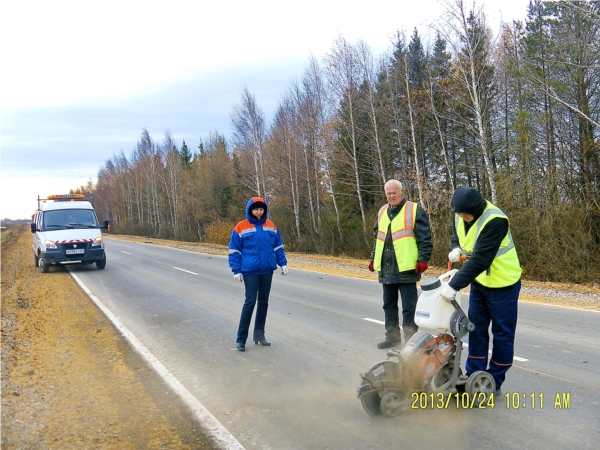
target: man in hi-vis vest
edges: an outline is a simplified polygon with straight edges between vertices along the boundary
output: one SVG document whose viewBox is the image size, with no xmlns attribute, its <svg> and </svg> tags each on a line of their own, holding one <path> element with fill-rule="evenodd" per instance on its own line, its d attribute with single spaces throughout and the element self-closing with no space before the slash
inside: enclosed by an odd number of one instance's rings
<svg viewBox="0 0 600 450">
<path fill-rule="evenodd" d="M 496 395 L 500 394 L 500 387 L 504 381 L 506 373 L 512 364 L 517 316 L 517 306 L 521 283 L 521 268 L 510 230 L 508 217 L 496 206 L 482 198 L 479 192 L 473 188 L 459 187 L 453 195 L 451 206 L 455 215 L 453 236 L 451 242 L 452 251 L 447 255 L 450 261 L 457 262 L 463 254 L 468 258 L 466 262 L 450 281 L 441 294 L 445 300 L 451 302 L 456 296 L 457 291 L 471 284 L 469 300 L 468 316 L 475 326 L 474 330 L 469 333 L 469 353 L 466 364 L 466 376 L 478 371 L 486 371 L 494 378 L 496 386 Z M 492 340 L 492 352 L 488 368 L 489 327 L 491 321 Z"/>
<path fill-rule="evenodd" d="M 374 226 L 375 242 L 370 258 L 369 271 L 378 271 L 379 281 L 383 287 L 383 307 L 385 318 L 386 339 L 376 345 L 381 349 L 389 348 L 402 343 L 399 323 L 399 293 L 402 301 L 403 330 L 405 343 L 417 330 L 414 318 L 418 294 L 416 284 L 421 278 L 421 274 L 427 269 L 433 246 L 428 218 L 422 207 L 416 203 L 408 201 L 403 197 L 403 186 L 398 180 L 392 179 L 385 184 L 385 192 L 388 203 L 380 209 Z"/>
</svg>

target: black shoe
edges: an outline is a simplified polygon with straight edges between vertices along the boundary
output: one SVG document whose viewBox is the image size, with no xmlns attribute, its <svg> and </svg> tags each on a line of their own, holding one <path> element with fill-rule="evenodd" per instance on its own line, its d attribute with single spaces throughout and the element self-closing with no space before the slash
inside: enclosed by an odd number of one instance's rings
<svg viewBox="0 0 600 450">
<path fill-rule="evenodd" d="M 377 348 L 381 349 L 385 349 L 393 347 L 398 345 L 402 342 L 400 341 L 393 342 L 386 338 L 385 340 L 377 344 Z"/>
<path fill-rule="evenodd" d="M 266 340 L 264 336 L 263 337 L 257 338 L 254 339 L 254 342 L 257 346 L 260 342 L 260 345 L 265 346 L 269 346 L 272 344 Z"/>
<path fill-rule="evenodd" d="M 245 351 L 245 344 L 240 343 L 236 343 L 237 350 L 243 352 Z"/>
</svg>

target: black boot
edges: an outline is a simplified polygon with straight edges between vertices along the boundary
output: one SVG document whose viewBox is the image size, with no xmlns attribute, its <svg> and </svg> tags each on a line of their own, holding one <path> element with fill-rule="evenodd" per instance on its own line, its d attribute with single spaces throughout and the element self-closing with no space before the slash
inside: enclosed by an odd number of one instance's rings
<svg viewBox="0 0 600 450">
<path fill-rule="evenodd" d="M 414 328 L 409 326 L 403 326 L 403 330 L 404 340 L 405 343 L 409 341 L 412 336 L 418 331 L 418 328 Z"/>
<path fill-rule="evenodd" d="M 397 346 L 401 344 L 401 340 L 393 341 L 388 338 L 385 339 L 385 340 L 377 344 L 378 349 L 385 349 Z"/>
<path fill-rule="evenodd" d="M 272 344 L 266 340 L 264 336 L 261 337 L 256 337 L 254 338 L 254 342 L 257 346 L 260 342 L 260 345 L 265 346 L 269 346 Z"/>
<path fill-rule="evenodd" d="M 389 322 L 386 318 L 385 331 L 385 340 L 377 344 L 378 349 L 384 349 L 397 346 L 401 346 L 402 342 L 401 335 L 401 331 L 397 320 Z"/>
</svg>

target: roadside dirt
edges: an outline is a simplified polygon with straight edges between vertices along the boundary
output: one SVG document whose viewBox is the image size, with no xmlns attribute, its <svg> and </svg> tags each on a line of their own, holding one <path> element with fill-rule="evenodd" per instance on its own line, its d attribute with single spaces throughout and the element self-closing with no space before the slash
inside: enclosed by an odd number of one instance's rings
<svg viewBox="0 0 600 450">
<path fill-rule="evenodd" d="M 2 322 L 1 338 L 2 352 L 1 368 L 2 374 L 2 449 L 216 449 L 209 435 L 189 412 L 187 408 L 129 346 L 106 318 L 80 289 L 66 271 L 53 270 L 48 274 L 42 274 L 35 268 L 30 246 L 31 237 L 26 225 L 2 230 L 1 260 Z M 529 282 L 525 280 L 520 300 L 600 310 L 600 286 Z M 326 273 L 376 279 L 366 268 L 369 264 L 363 260 L 289 253 L 288 258 L 289 267 L 307 269 Z M 110 235 L 111 238 L 169 246 L 206 253 L 225 255 L 228 250 L 223 246 L 170 241 L 139 237 Z M 442 274 L 446 270 L 432 267 L 426 274 L 433 277 Z"/>
<path fill-rule="evenodd" d="M 1 343 L 2 349 L 1 372 L 2 430 L 1 449 L 216 449 L 208 434 L 162 380 L 123 339 L 112 324 L 80 289 L 66 271 L 53 270 L 48 274 L 41 274 L 35 266 L 31 248 L 31 236 L 25 225 L 2 230 L 1 262 L 2 266 Z"/>
</svg>

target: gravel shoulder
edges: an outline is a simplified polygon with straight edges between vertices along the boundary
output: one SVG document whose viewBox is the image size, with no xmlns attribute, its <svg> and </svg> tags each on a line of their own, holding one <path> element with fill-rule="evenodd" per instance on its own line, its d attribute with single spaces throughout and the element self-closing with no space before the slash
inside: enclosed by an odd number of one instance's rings
<svg viewBox="0 0 600 450">
<path fill-rule="evenodd" d="M 35 268 L 31 248 L 31 236 L 26 225 L 2 230 L 1 259 L 1 351 L 2 449 L 213 449 L 217 447 L 189 410 L 130 346 L 102 313 L 81 290 L 65 270 L 51 269 L 51 274 L 42 274 Z M 600 286 L 529 282 L 525 279 L 520 300 L 562 306 L 600 310 Z M 366 260 L 287 253 L 290 270 L 297 268 L 376 280 L 376 276 L 368 271 Z M 109 235 L 113 239 L 168 246 L 210 254 L 227 255 L 227 248 L 223 246 L 161 240 L 142 237 Z M 441 268 L 430 268 L 427 276 L 438 276 L 446 271 Z"/>
<path fill-rule="evenodd" d="M 596 310 L 600 310 L 600 283 L 582 284 L 556 283 L 522 280 L 522 287 L 519 299 L 522 302 L 542 303 L 551 305 Z M 377 280 L 377 275 L 368 271 L 368 260 L 364 259 L 325 256 L 286 252 L 289 267 L 311 270 L 332 274 L 349 276 L 367 279 Z M 119 235 L 109 235 L 110 238 L 171 247 L 204 253 L 226 256 L 228 252 L 228 247 L 222 245 L 165 240 L 146 237 Z M 426 273 L 424 278 L 436 277 L 446 272 L 446 268 L 430 267 Z"/>
<path fill-rule="evenodd" d="M 129 345 L 111 323 L 79 287 L 64 269 L 51 269 L 50 274 L 42 274 L 35 268 L 31 247 L 31 235 L 26 227 L 13 227 L 2 231 L 1 261 L 2 265 L 1 342 L 2 351 L 1 370 L 2 434 L 1 449 L 208 449 L 217 448 L 185 405 Z"/>
</svg>

